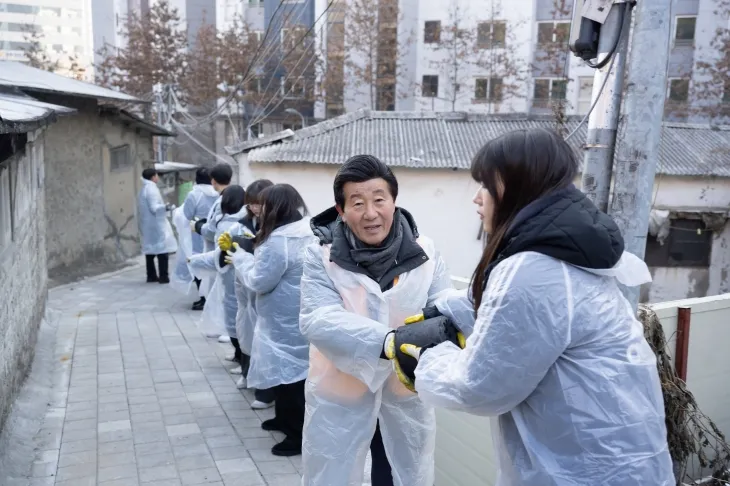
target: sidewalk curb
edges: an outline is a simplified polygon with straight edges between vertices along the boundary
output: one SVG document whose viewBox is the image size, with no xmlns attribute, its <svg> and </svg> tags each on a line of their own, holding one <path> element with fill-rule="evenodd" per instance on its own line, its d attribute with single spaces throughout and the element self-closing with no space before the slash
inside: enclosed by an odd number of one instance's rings
<svg viewBox="0 0 730 486">
<path fill-rule="evenodd" d="M 49 289 L 49 294 L 60 290 L 64 290 L 91 282 L 102 280 L 141 268 L 144 265 L 141 259 L 134 258 L 127 261 L 135 262 L 118 270 L 89 277 L 83 279 L 78 281 L 62 285 Z"/>
</svg>

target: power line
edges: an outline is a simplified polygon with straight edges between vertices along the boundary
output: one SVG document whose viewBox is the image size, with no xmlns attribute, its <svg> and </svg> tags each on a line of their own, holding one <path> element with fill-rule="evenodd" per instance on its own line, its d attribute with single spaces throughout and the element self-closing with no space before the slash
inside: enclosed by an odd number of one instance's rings
<svg viewBox="0 0 730 486">
<path fill-rule="evenodd" d="M 310 28 L 306 31 L 296 44 L 279 60 L 276 69 L 279 68 L 283 60 L 289 56 L 315 28 L 320 21 L 327 13 L 330 9 L 338 0 L 330 0 L 323 12 L 317 17 Z M 274 108 L 274 109 L 264 116 L 256 115 L 256 119 L 248 124 L 248 128 L 264 120 L 283 103 L 286 96 L 294 86 L 293 84 L 289 91 L 283 94 L 282 98 Z M 316 57 L 316 52 L 313 53 L 304 70 L 306 73 L 306 70 Z M 262 111 L 265 112 L 267 108 L 275 99 L 277 95 L 273 95 Z M 306 54 L 306 52 L 302 54 L 294 67 L 295 70 Z M 286 81 L 291 73 L 287 73 L 287 75 L 282 81 L 285 87 Z M 322 32 L 327 24 L 325 21 L 320 28 Z M 312 40 L 311 46 L 315 47 L 316 36 Z M 269 81 L 266 92 L 274 78 L 273 76 Z M 260 103 L 257 103 L 256 109 L 260 108 Z"/>
<path fill-rule="evenodd" d="M 217 154 L 208 149 L 203 143 L 199 141 L 191 134 L 180 124 L 176 120 L 172 119 L 172 124 L 183 133 L 188 136 L 188 138 L 201 148 L 206 152 L 222 162 L 229 164 L 231 160 L 227 160 L 221 157 Z"/>
</svg>

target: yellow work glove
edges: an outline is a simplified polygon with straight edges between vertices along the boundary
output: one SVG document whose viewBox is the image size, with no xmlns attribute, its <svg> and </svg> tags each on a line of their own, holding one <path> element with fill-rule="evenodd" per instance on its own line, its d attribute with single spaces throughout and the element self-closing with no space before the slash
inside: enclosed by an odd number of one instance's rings
<svg viewBox="0 0 730 486">
<path fill-rule="evenodd" d="M 402 366 L 400 361 L 397 356 L 395 340 L 395 334 L 391 332 L 387 335 L 384 347 L 385 354 L 388 359 L 392 361 L 393 368 L 399 381 L 410 391 L 416 393 L 415 384 L 415 366 L 410 366 L 406 365 L 406 369 Z M 401 349 L 405 346 L 404 344 Z"/>
<path fill-rule="evenodd" d="M 218 245 L 221 250 L 222 251 L 226 252 L 232 248 L 232 244 L 233 242 L 230 233 L 225 232 L 219 236 L 218 241 Z"/>
<path fill-rule="evenodd" d="M 231 248 L 225 251 L 224 261 L 228 264 L 232 264 L 233 262 L 233 258 L 235 254 L 239 249 L 240 251 L 240 247 L 237 242 L 233 242 Z"/>
</svg>

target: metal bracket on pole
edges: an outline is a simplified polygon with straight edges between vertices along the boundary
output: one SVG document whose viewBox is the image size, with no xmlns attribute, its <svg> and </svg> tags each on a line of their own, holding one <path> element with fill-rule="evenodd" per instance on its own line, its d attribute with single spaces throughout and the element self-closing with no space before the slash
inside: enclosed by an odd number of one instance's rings
<svg viewBox="0 0 730 486">
<path fill-rule="evenodd" d="M 602 24 L 605 23 L 613 4 L 624 3 L 630 0 L 585 0 L 581 10 L 581 16 Z"/>
</svg>

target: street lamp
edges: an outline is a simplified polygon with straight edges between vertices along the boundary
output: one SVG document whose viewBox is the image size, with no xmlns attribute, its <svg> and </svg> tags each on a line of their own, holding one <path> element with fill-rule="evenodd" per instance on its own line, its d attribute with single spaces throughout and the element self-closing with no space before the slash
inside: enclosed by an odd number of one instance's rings
<svg viewBox="0 0 730 486">
<path fill-rule="evenodd" d="M 295 109 L 291 108 L 288 108 L 284 110 L 284 112 L 290 114 L 297 115 L 301 118 L 301 122 L 302 128 L 306 128 L 306 123 L 305 118 L 300 112 Z"/>
</svg>

